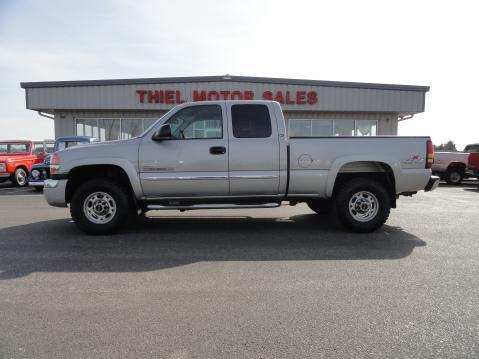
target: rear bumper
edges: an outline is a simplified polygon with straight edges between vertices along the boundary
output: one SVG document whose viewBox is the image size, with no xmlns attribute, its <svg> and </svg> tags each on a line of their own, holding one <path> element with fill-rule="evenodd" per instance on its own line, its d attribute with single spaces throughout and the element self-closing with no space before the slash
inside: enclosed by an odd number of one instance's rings
<svg viewBox="0 0 479 359">
<path fill-rule="evenodd" d="M 425 188 L 424 189 L 426 192 L 435 190 L 438 187 L 440 179 L 438 176 L 431 176 Z"/>
<path fill-rule="evenodd" d="M 51 206 L 60 207 L 67 207 L 65 196 L 66 192 L 66 187 L 68 180 L 56 180 L 48 179 L 44 181 L 44 194 L 47 201 Z"/>
</svg>

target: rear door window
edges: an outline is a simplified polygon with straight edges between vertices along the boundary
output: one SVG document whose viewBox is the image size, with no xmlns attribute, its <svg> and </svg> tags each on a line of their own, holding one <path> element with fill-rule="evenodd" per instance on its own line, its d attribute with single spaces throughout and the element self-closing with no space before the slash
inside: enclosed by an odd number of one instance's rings
<svg viewBox="0 0 479 359">
<path fill-rule="evenodd" d="M 35 155 L 40 155 L 45 153 L 44 147 L 43 143 L 34 143 L 33 145 L 33 149 L 32 154 Z"/>
<path fill-rule="evenodd" d="M 231 107 L 233 134 L 234 138 L 268 138 L 272 135 L 271 120 L 268 108 L 266 105 L 258 104 L 238 104 Z"/>
</svg>

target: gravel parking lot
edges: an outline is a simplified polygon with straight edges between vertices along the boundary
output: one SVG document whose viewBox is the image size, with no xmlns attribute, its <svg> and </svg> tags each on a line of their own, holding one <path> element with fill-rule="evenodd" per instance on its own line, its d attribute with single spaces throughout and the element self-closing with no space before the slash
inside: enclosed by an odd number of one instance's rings
<svg viewBox="0 0 479 359">
<path fill-rule="evenodd" d="M 81 234 L 71 222 L 67 209 L 48 207 L 42 195 L 0 185 L 0 358 L 108 357 L 217 358 L 245 357 L 265 358 L 373 357 L 378 358 L 479 358 L 479 191 L 477 181 L 460 187 L 442 186 L 434 192 L 401 199 L 386 225 L 378 232 L 366 235 L 348 233 L 330 218 L 320 218 L 303 205 L 270 210 L 171 212 L 152 212 L 147 219 L 114 236 L 92 237 Z"/>
</svg>

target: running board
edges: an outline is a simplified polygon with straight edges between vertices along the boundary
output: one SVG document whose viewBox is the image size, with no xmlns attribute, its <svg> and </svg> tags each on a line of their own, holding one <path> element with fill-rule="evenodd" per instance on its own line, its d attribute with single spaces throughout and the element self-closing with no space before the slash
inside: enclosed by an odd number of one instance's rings
<svg viewBox="0 0 479 359">
<path fill-rule="evenodd" d="M 185 205 L 148 205 L 145 207 L 149 210 L 179 210 L 183 211 L 187 210 L 222 209 L 229 209 L 252 208 L 273 208 L 280 207 L 282 203 L 267 203 L 263 204 L 244 204 L 246 205 L 238 204 L 211 204 Z"/>
</svg>

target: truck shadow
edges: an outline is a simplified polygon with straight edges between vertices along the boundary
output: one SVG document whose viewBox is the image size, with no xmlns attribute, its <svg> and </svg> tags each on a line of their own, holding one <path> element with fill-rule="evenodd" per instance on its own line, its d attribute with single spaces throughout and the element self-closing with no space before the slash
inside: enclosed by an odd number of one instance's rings
<svg viewBox="0 0 479 359">
<path fill-rule="evenodd" d="M 87 236 L 79 232 L 70 219 L 51 220 L 0 229 L 0 279 L 5 280 L 21 277 L 36 272 L 130 272 L 159 270 L 204 261 L 264 261 L 372 260 L 398 259 L 406 257 L 418 246 L 426 246 L 425 242 L 398 227 L 386 226 L 372 234 L 355 234 L 346 232 L 334 219 L 313 214 L 305 214 L 286 218 L 261 218 L 222 216 L 200 217 L 158 217 L 148 218 L 129 226 L 120 234 L 109 236 Z"/>
</svg>

